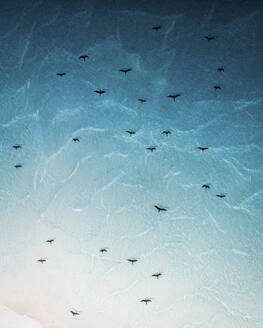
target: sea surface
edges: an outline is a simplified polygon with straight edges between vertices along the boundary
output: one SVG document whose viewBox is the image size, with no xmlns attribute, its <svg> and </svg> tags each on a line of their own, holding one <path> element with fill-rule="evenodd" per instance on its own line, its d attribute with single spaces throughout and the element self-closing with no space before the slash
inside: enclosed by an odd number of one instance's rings
<svg viewBox="0 0 263 328">
<path fill-rule="evenodd" d="M 241 0 L 203 1 L 134 1 L 118 0 L 34 1 L 7 1 L 0 4 L 0 296 L 0 328 L 7 328 L 202 328 L 263 328 L 263 323 L 263 81 L 262 2 Z M 132 68 L 126 74 L 119 69 Z M 152 301 L 147 304 L 140 301 L 148 298 Z M 134 265 L 126 259 L 136 258 Z M 151 275 L 163 273 L 158 279 Z M 105 90 L 101 96 L 95 90 Z M 178 94 L 175 99 L 167 96 Z M 207 41 L 206 36 L 215 37 Z"/>
</svg>

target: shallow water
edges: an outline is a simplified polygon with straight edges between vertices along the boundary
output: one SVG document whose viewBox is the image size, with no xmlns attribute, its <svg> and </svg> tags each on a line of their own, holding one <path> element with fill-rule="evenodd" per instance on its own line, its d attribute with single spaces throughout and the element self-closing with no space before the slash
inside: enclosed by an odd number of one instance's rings
<svg viewBox="0 0 263 328">
<path fill-rule="evenodd" d="M 207 1 L 153 2 L 105 1 L 44 1 L 14 1 L 0 6 L 1 41 L 0 54 L 0 105 L 0 153 L 0 327 L 11 328 L 19 325 L 24 328 L 101 327 L 139 328 L 164 326 L 168 328 L 221 327 L 255 328 L 263 326 L 262 299 L 263 246 L 262 199 L 263 190 L 262 93 L 262 6 L 258 1 L 213 2 Z M 95 89 L 105 89 L 106 93 L 100 96 L 94 93 Z M 147 306 L 139 301 L 149 297 L 153 300 Z M 133 69 L 125 75 L 118 70 L 129 67 Z M 155 204 L 168 210 L 160 213 L 154 208 Z M 216 40 L 206 41 L 204 35 L 214 35 Z M 157 272 L 164 273 L 158 280 L 151 275 Z M 173 101 L 167 94 L 182 94 Z M 131 264 L 126 259 L 138 257 L 138 262 Z M 159 31 L 152 30 L 152 25 L 163 25 Z M 83 61 L 78 56 L 88 53 L 89 58 Z M 12 149 L 13 144 L 22 144 L 22 149 Z M 48 258 L 43 265 L 36 261 L 41 258 Z M 71 310 L 79 311 L 79 316 L 72 317 Z M 147 101 L 142 104 L 136 99 L 146 97 Z M 55 238 L 52 246 L 44 241 Z M 222 90 L 214 90 L 213 85 L 220 85 Z M 130 136 L 126 130 L 133 130 L 137 133 Z M 201 188 L 203 184 L 210 184 L 210 189 Z M 101 254 L 99 250 L 106 247 L 108 252 Z M 57 72 L 66 72 L 65 76 L 56 76 Z M 172 131 L 168 136 L 161 133 L 165 130 Z M 147 150 L 151 145 L 157 148 L 152 152 Z M 203 153 L 198 146 L 209 147 Z M 13 166 L 23 162 L 21 169 Z M 225 72 L 216 71 L 223 65 Z M 223 192 L 225 198 L 215 197 Z M 80 142 L 72 142 L 76 136 Z"/>
</svg>

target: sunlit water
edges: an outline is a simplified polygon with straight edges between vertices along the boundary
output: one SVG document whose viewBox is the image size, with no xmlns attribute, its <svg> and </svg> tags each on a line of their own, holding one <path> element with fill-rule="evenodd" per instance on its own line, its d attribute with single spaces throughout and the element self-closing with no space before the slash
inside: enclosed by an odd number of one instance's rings
<svg viewBox="0 0 263 328">
<path fill-rule="evenodd" d="M 70 5 L 65 1 L 19 1 L 1 6 L 0 17 L 1 26 L 0 161 L 1 179 L 0 194 L 0 327 L 47 328 L 78 327 L 165 328 L 222 327 L 254 328 L 263 326 L 263 264 L 262 183 L 263 179 L 262 104 L 262 9 L 256 1 L 197 2 L 193 1 L 176 3 L 163 1 L 153 7 L 153 2 L 77 1 Z M 182 94 L 174 101 L 166 96 L 175 93 Z M 106 93 L 100 96 L 94 93 L 95 89 L 105 89 Z M 156 204 L 168 210 L 160 213 L 154 208 Z M 129 67 L 133 69 L 125 75 L 118 70 Z M 126 259 L 135 257 L 139 261 L 131 265 Z M 147 305 L 139 301 L 150 297 L 153 301 Z M 154 31 L 151 26 L 162 24 L 161 30 Z M 217 36 L 215 40 L 207 41 L 205 35 Z M 88 53 L 89 58 L 83 61 L 78 56 Z M 155 272 L 163 272 L 159 279 L 152 277 Z M 13 144 L 23 144 L 21 149 L 12 149 Z M 70 310 L 79 311 L 79 316 L 72 316 Z M 147 101 L 142 104 L 136 99 L 146 97 Z M 133 130 L 137 133 L 130 136 L 125 130 Z M 41 258 L 48 258 L 44 264 L 37 262 Z M 44 241 L 55 238 L 51 246 Z M 214 90 L 213 85 L 220 85 L 222 90 Z M 210 189 L 200 188 L 204 184 L 210 184 Z M 209 147 L 203 153 L 198 146 Z M 153 153 L 145 148 L 156 146 Z M 165 130 L 171 130 L 170 135 L 161 134 Z M 108 252 L 100 253 L 100 248 L 107 248 Z M 23 167 L 15 169 L 17 163 L 22 163 Z M 226 198 L 215 197 L 222 192 Z M 223 65 L 225 72 L 216 71 Z M 64 76 L 56 76 L 60 72 L 67 72 Z M 72 142 L 76 136 L 81 142 Z"/>
</svg>

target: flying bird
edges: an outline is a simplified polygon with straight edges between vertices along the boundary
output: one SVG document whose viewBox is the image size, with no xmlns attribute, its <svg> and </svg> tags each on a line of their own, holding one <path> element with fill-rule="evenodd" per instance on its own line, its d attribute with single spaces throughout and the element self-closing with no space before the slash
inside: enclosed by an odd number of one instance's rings
<svg viewBox="0 0 263 328">
<path fill-rule="evenodd" d="M 144 298 L 146 299 L 143 299 L 139 302 L 143 302 L 147 305 L 150 301 L 151 302 L 153 301 L 149 298 Z"/>
<path fill-rule="evenodd" d="M 71 139 L 75 142 L 80 142 L 80 141 L 79 137 L 75 137 Z"/>
<path fill-rule="evenodd" d="M 160 30 L 162 26 L 160 25 L 156 25 L 158 26 L 153 26 L 152 29 L 156 31 Z"/>
<path fill-rule="evenodd" d="M 87 58 L 88 58 L 90 57 L 86 54 L 84 55 L 79 56 L 79 59 L 83 59 L 84 62 Z"/>
<path fill-rule="evenodd" d="M 126 260 L 130 262 L 133 264 L 139 260 L 135 258 L 130 258 Z"/>
<path fill-rule="evenodd" d="M 159 277 L 163 274 L 159 272 L 151 275 L 153 276 L 151 277 L 157 277 L 155 278 L 159 279 Z"/>
<path fill-rule="evenodd" d="M 101 251 L 100 252 L 103 254 L 104 252 L 108 252 L 107 248 L 103 248 L 99 250 Z"/>
<path fill-rule="evenodd" d="M 218 70 L 216 71 L 220 72 L 224 72 L 224 68 L 222 67 L 220 67 L 216 69 Z"/>
<path fill-rule="evenodd" d="M 49 239 L 45 241 L 47 242 L 45 243 L 49 243 L 51 245 L 54 241 L 56 239 Z"/>
<path fill-rule="evenodd" d="M 182 95 L 180 94 L 171 94 L 166 97 L 173 99 L 175 103 L 175 99 L 180 96 Z"/>
<path fill-rule="evenodd" d="M 220 198 L 223 198 L 227 196 L 224 194 L 217 194 L 216 196 Z"/>
<path fill-rule="evenodd" d="M 18 149 L 22 148 L 22 145 L 20 144 L 16 144 L 12 146 L 14 149 Z"/>
<path fill-rule="evenodd" d="M 105 93 L 107 92 L 104 90 L 100 90 L 102 89 L 98 90 L 94 90 L 94 92 L 100 95 L 100 96 Z"/>
<path fill-rule="evenodd" d="M 199 147 L 201 146 L 197 147 L 197 149 L 201 150 L 202 152 L 208 149 L 208 147 Z"/>
<path fill-rule="evenodd" d="M 157 147 L 147 147 L 146 149 L 151 151 L 152 152 L 157 149 L 155 148 Z"/>
<path fill-rule="evenodd" d="M 81 314 L 79 312 L 71 310 L 70 312 L 71 312 L 73 316 Z"/>
<path fill-rule="evenodd" d="M 146 102 L 148 100 L 144 98 L 138 98 L 137 100 L 141 102 L 142 103 Z"/>
<path fill-rule="evenodd" d="M 36 261 L 40 262 L 42 265 L 45 261 L 46 262 L 47 259 L 45 258 L 41 258 Z"/>
<path fill-rule="evenodd" d="M 67 74 L 64 72 L 60 73 L 58 73 L 55 75 L 60 76 L 61 76 L 61 77 Z"/>
<path fill-rule="evenodd" d="M 204 38 L 208 40 L 208 41 L 215 40 L 215 37 L 211 36 L 205 36 Z"/>
<path fill-rule="evenodd" d="M 216 90 L 221 90 L 221 86 L 217 85 L 216 84 L 213 88 Z"/>
<path fill-rule="evenodd" d="M 203 183 L 202 188 L 209 189 L 210 189 L 210 185 L 206 184 L 204 184 Z"/>
<path fill-rule="evenodd" d="M 131 135 L 137 134 L 136 133 L 136 132 L 131 130 L 127 130 L 126 132 Z"/>
<path fill-rule="evenodd" d="M 167 209 L 165 208 L 159 207 L 158 205 L 154 205 L 154 206 L 158 211 L 159 214 L 161 211 L 167 211 Z"/>
<path fill-rule="evenodd" d="M 133 68 L 129 68 L 125 69 L 120 69 L 119 71 L 124 73 L 125 75 L 125 77 L 127 73 L 133 70 L 131 69 Z"/>
<path fill-rule="evenodd" d="M 23 167 L 24 164 L 22 163 L 21 163 L 14 165 L 15 168 L 19 168 Z"/>
<path fill-rule="evenodd" d="M 171 134 L 171 131 L 170 130 L 166 130 L 161 133 L 164 134 L 167 136 L 169 135 L 167 134 Z"/>
</svg>

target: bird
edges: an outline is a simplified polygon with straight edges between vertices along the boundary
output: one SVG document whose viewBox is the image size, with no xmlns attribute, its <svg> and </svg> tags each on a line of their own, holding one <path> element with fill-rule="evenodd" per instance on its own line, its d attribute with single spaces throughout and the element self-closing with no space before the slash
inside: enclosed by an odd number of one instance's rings
<svg viewBox="0 0 263 328">
<path fill-rule="evenodd" d="M 153 276 L 151 277 L 157 277 L 155 278 L 159 279 L 159 277 L 163 274 L 159 272 L 151 275 Z"/>
<path fill-rule="evenodd" d="M 135 258 L 130 258 L 128 259 L 127 260 L 127 261 L 132 263 L 133 264 L 139 260 Z"/>
<path fill-rule="evenodd" d="M 169 135 L 167 134 L 171 134 L 171 131 L 170 130 L 166 130 L 161 133 L 164 134 L 167 136 Z"/>
<path fill-rule="evenodd" d="M 213 88 L 216 90 L 221 90 L 221 86 L 217 85 L 216 84 Z"/>
<path fill-rule="evenodd" d="M 80 141 L 79 137 L 75 137 L 71 139 L 75 142 L 80 142 Z"/>
<path fill-rule="evenodd" d="M 101 251 L 100 252 L 103 254 L 104 252 L 108 252 L 107 248 L 103 248 L 99 250 Z"/>
<path fill-rule="evenodd" d="M 131 130 L 127 130 L 126 132 L 131 135 L 137 134 L 136 133 L 136 132 Z"/>
<path fill-rule="evenodd" d="M 16 144 L 12 146 L 14 149 L 18 149 L 22 148 L 22 145 L 20 144 Z"/>
<path fill-rule="evenodd" d="M 146 149 L 151 151 L 152 152 L 157 149 L 155 148 L 157 147 L 147 147 Z"/>
<path fill-rule="evenodd" d="M 159 214 L 161 211 L 167 211 L 167 209 L 165 208 L 159 207 L 158 205 L 154 205 L 154 206 L 158 211 Z"/>
<path fill-rule="evenodd" d="M 41 258 L 36 261 L 40 262 L 42 265 L 45 261 L 46 262 L 47 259 L 45 258 Z"/>
<path fill-rule="evenodd" d="M 107 91 L 103 90 L 99 89 L 101 90 L 94 90 L 94 92 L 99 94 L 100 96 L 104 93 L 107 93 L 105 92 Z"/>
<path fill-rule="evenodd" d="M 175 103 L 175 99 L 180 96 L 182 95 L 180 94 L 171 94 L 166 97 L 171 98 L 174 100 Z"/>
<path fill-rule="evenodd" d="M 208 41 L 215 40 L 215 37 L 211 36 L 205 36 L 204 38 L 208 40 Z"/>
<path fill-rule="evenodd" d="M 152 29 L 156 31 L 160 30 L 162 26 L 160 25 L 156 25 L 158 26 L 153 26 Z"/>
<path fill-rule="evenodd" d="M 86 54 L 84 55 L 79 56 L 79 59 L 83 59 L 83 61 L 85 61 L 87 57 L 88 58 L 90 57 Z"/>
<path fill-rule="evenodd" d="M 200 147 L 196 147 L 203 152 L 204 151 L 208 149 L 208 147 L 202 147 L 198 146 Z"/>
<path fill-rule="evenodd" d="M 81 314 L 79 312 L 71 310 L 70 312 L 71 312 L 73 316 Z"/>
<path fill-rule="evenodd" d="M 140 302 L 144 302 L 146 305 L 150 302 L 151 302 L 153 301 L 149 298 L 145 298 L 145 299 L 140 300 Z"/>
<path fill-rule="evenodd" d="M 146 102 L 148 100 L 145 98 L 138 98 L 137 100 L 141 102 L 142 103 Z"/>
<path fill-rule="evenodd" d="M 49 243 L 51 245 L 54 241 L 56 239 L 49 239 L 45 241 L 47 242 L 45 243 Z"/>
<path fill-rule="evenodd" d="M 220 72 L 224 72 L 224 68 L 222 67 L 220 67 L 216 69 L 218 70 L 216 71 Z"/>
<path fill-rule="evenodd" d="M 124 73 L 125 75 L 125 77 L 127 73 L 133 70 L 131 69 L 133 68 L 129 68 L 125 69 L 120 69 L 119 71 Z"/>
<path fill-rule="evenodd" d="M 64 72 L 60 73 L 58 73 L 55 75 L 60 76 L 61 76 L 61 77 L 67 74 Z"/>
<path fill-rule="evenodd" d="M 202 188 L 209 189 L 210 189 L 210 185 L 206 184 L 204 184 L 203 183 Z"/>
<path fill-rule="evenodd" d="M 20 163 L 13 166 L 16 168 L 20 168 L 23 167 L 23 163 Z"/>
<path fill-rule="evenodd" d="M 226 197 L 226 195 L 221 193 L 222 194 L 217 194 L 216 196 L 220 198 L 222 198 Z"/>
</svg>

